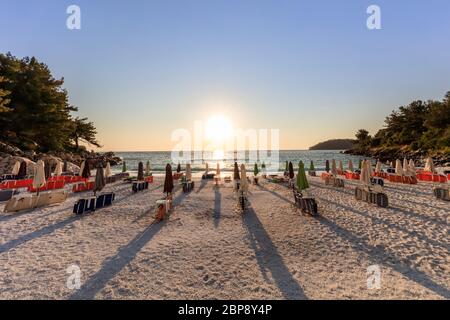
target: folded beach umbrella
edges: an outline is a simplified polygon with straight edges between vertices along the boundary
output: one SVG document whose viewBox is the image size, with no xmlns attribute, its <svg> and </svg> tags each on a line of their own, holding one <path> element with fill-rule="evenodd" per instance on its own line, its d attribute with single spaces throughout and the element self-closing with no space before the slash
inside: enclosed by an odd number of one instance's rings
<svg viewBox="0 0 450 320">
<path fill-rule="evenodd" d="M 181 171 L 181 165 L 179 162 L 177 168 L 177 173 L 180 173 Z"/>
<path fill-rule="evenodd" d="M 111 168 L 110 163 L 111 162 L 107 162 L 105 170 L 105 177 L 107 178 L 111 176 L 112 176 Z"/>
<path fill-rule="evenodd" d="M 170 164 L 167 164 L 166 167 L 166 172 L 165 177 L 164 188 L 163 192 L 168 194 L 166 195 L 168 195 L 173 192 L 174 187 L 173 176 L 172 172 L 172 168 Z"/>
<path fill-rule="evenodd" d="M 186 163 L 186 179 L 187 181 L 191 181 L 192 180 L 192 176 L 191 165 L 189 162 L 187 165 Z"/>
<path fill-rule="evenodd" d="M 366 161 L 369 173 L 370 176 L 373 177 L 375 172 L 374 168 L 372 164 L 371 160 L 368 160 Z"/>
<path fill-rule="evenodd" d="M 300 192 L 309 188 L 309 184 L 307 179 L 306 176 L 303 162 L 301 160 L 299 163 L 299 166 L 297 178 L 297 187 Z"/>
<path fill-rule="evenodd" d="M 94 190 L 94 196 L 96 196 L 96 193 L 100 191 L 104 188 L 106 184 L 103 167 L 102 164 L 99 164 L 96 171 L 95 182 L 93 192 Z"/>
<path fill-rule="evenodd" d="M 209 171 L 209 165 L 207 161 L 206 164 L 206 175 Z"/>
<path fill-rule="evenodd" d="M 54 173 L 54 175 L 59 176 L 61 176 L 63 171 L 62 164 L 62 162 L 61 161 L 57 161 L 57 163 Z"/>
<path fill-rule="evenodd" d="M 16 161 L 12 169 L 11 174 L 15 176 L 18 175 L 20 168 L 20 162 L 18 161 Z"/>
<path fill-rule="evenodd" d="M 376 165 L 375 172 L 377 173 L 381 173 L 382 171 L 382 165 L 380 161 L 378 160 Z"/>
<path fill-rule="evenodd" d="M 403 168 L 405 172 L 408 172 L 408 169 L 409 165 L 407 160 L 406 157 L 405 157 L 403 161 Z"/>
<path fill-rule="evenodd" d="M 260 172 L 258 166 L 257 162 L 256 164 L 255 162 L 254 169 L 254 176 L 256 177 L 259 173 Z"/>
<path fill-rule="evenodd" d="M 284 163 L 286 164 L 285 167 L 285 173 L 288 173 L 289 171 L 289 162 L 287 161 Z"/>
<path fill-rule="evenodd" d="M 37 190 L 37 194 L 39 194 L 39 188 L 43 187 L 44 186 L 46 182 L 45 173 L 45 165 L 43 161 L 41 160 L 39 160 L 36 165 L 34 169 L 34 175 L 33 182 L 32 184 L 33 188 Z"/>
<path fill-rule="evenodd" d="M 20 167 L 17 175 L 18 177 L 18 179 L 24 179 L 27 175 L 27 163 L 24 161 L 23 160 L 20 164 Z"/>
<path fill-rule="evenodd" d="M 336 177 L 338 174 L 337 170 L 336 163 L 335 159 L 332 159 L 332 164 L 331 171 L 332 175 Z"/>
<path fill-rule="evenodd" d="M 83 170 L 81 174 L 82 177 L 86 179 L 90 178 L 91 175 L 89 163 L 86 160 L 84 163 Z"/>
<path fill-rule="evenodd" d="M 85 159 L 81 164 L 79 174 L 77 175 L 82 176 L 82 172 L 83 173 L 86 162 Z"/>
<path fill-rule="evenodd" d="M 424 171 L 429 172 L 435 173 L 435 169 L 433 161 L 431 157 L 428 157 L 426 161 L 426 165 L 425 166 Z"/>
<path fill-rule="evenodd" d="M 45 178 L 47 179 L 51 177 L 51 163 L 49 161 L 45 161 L 47 162 L 44 162 Z"/>
<path fill-rule="evenodd" d="M 400 160 L 396 160 L 395 171 L 396 174 L 398 175 L 402 175 L 404 174 L 401 162 Z"/>
<path fill-rule="evenodd" d="M 241 177 L 242 177 L 240 185 L 240 189 L 245 192 L 248 191 L 248 182 L 246 172 L 246 168 L 244 164 L 242 164 L 241 167 Z"/>
<path fill-rule="evenodd" d="M 393 168 L 397 167 L 396 166 L 396 165 L 395 161 L 391 161 L 390 167 Z"/>
<path fill-rule="evenodd" d="M 415 164 L 413 160 L 414 159 L 410 159 L 409 164 L 408 166 L 411 172 L 412 173 L 414 174 L 412 175 L 416 175 L 416 169 Z"/>
<path fill-rule="evenodd" d="M 339 160 L 339 162 L 338 171 L 342 174 L 344 170 L 343 168 L 343 164 L 342 160 Z"/>
<path fill-rule="evenodd" d="M 315 171 L 315 169 L 313 161 L 311 160 L 310 164 L 310 168 L 308 169 L 311 171 Z"/>
<path fill-rule="evenodd" d="M 330 171 L 330 165 L 329 160 L 326 160 L 325 169 L 327 173 Z"/>
<path fill-rule="evenodd" d="M 370 183 L 370 178 L 369 169 L 367 163 L 362 163 L 361 166 L 360 182 L 364 185 L 369 185 Z"/>
<path fill-rule="evenodd" d="M 234 174 L 233 179 L 236 180 L 240 180 L 239 169 L 237 162 L 235 162 L 234 167 Z"/>
<path fill-rule="evenodd" d="M 122 169 L 122 173 L 126 173 L 127 171 L 127 166 L 125 161 L 123 161 Z"/>
<path fill-rule="evenodd" d="M 143 162 L 139 162 L 138 165 L 138 178 L 137 176 L 138 181 L 143 181 L 144 179 L 144 167 Z"/>
<path fill-rule="evenodd" d="M 148 160 L 146 164 L 146 168 L 145 172 L 146 176 L 150 176 L 151 174 L 150 160 L 149 162 Z"/>
<path fill-rule="evenodd" d="M 354 168 L 352 160 L 350 160 L 349 159 L 348 166 L 350 172 L 354 172 Z"/>
<path fill-rule="evenodd" d="M 221 174 L 220 166 L 219 162 L 217 162 L 216 171 L 216 175 L 220 176 L 219 175 Z"/>
<path fill-rule="evenodd" d="M 359 163 L 359 167 L 358 167 L 361 171 L 365 160 L 360 160 Z"/>
<path fill-rule="evenodd" d="M 67 172 L 68 170 L 68 164 L 67 160 L 64 160 L 63 165 L 63 169 L 62 167 L 63 172 Z"/>
<path fill-rule="evenodd" d="M 292 162 L 289 162 L 288 168 L 289 176 L 290 179 L 294 179 L 295 175 L 293 166 Z"/>
</svg>

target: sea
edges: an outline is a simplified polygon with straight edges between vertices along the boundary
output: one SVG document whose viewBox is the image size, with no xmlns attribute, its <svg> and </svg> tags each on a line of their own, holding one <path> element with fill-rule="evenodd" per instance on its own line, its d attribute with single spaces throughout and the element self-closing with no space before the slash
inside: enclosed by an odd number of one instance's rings
<svg viewBox="0 0 450 320">
<path fill-rule="evenodd" d="M 344 169 L 348 169 L 348 161 L 352 160 L 354 167 L 357 168 L 360 160 L 368 159 L 363 157 L 344 154 L 342 150 L 330 150 L 326 151 L 320 150 L 287 150 L 278 152 L 278 161 L 277 166 L 281 172 L 285 170 L 285 161 L 292 162 L 297 169 L 299 161 L 303 161 L 307 169 L 310 165 L 310 161 L 313 161 L 316 170 L 320 171 L 325 169 L 326 160 L 335 159 L 337 164 L 341 159 L 343 161 Z M 218 162 L 222 171 L 232 171 L 236 160 L 239 164 L 245 163 L 251 171 L 256 162 L 261 166 L 265 159 L 258 151 L 255 162 L 255 153 L 248 152 L 233 152 L 225 154 L 209 153 L 205 152 L 203 153 L 191 154 L 190 160 L 192 171 L 197 172 L 205 171 L 206 162 L 211 170 L 215 170 Z M 127 170 L 133 172 L 137 171 L 139 162 L 143 162 L 144 166 L 149 160 L 152 172 L 164 172 L 167 164 L 170 164 L 176 167 L 180 161 L 183 168 L 186 161 L 181 161 L 175 160 L 171 152 L 115 152 L 116 155 L 126 162 Z M 112 167 L 112 171 L 117 172 L 122 170 L 122 165 Z M 375 163 L 375 159 L 371 159 Z"/>
</svg>

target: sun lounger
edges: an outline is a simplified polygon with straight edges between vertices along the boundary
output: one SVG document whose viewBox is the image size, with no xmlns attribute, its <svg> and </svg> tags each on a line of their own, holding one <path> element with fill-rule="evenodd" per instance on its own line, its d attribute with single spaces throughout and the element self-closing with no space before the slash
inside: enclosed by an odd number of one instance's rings
<svg viewBox="0 0 450 320">
<path fill-rule="evenodd" d="M 173 174 L 173 179 L 176 180 L 180 180 L 183 175 L 183 173 L 177 173 L 177 172 Z"/>
<path fill-rule="evenodd" d="M 170 195 L 165 199 L 161 199 L 156 201 L 156 210 L 155 219 L 158 221 L 162 221 L 170 211 L 173 207 L 173 199 L 172 195 Z"/>
<path fill-rule="evenodd" d="M 355 198 L 358 200 L 373 204 L 375 204 L 380 207 L 387 207 L 388 205 L 388 199 L 387 195 L 379 190 L 372 190 L 368 188 L 358 187 L 356 187 L 355 192 Z"/>
<path fill-rule="evenodd" d="M 378 185 L 382 187 L 384 186 L 384 180 L 382 178 L 378 177 L 375 177 L 371 178 L 371 184 L 374 185 Z"/>
<path fill-rule="evenodd" d="M 91 197 L 89 198 L 79 199 L 75 204 L 73 209 L 73 213 L 80 215 L 91 212 L 95 211 L 96 201 L 96 197 Z"/>
<path fill-rule="evenodd" d="M 115 193 L 104 193 L 106 194 L 102 194 L 97 197 L 96 202 L 95 209 L 97 210 L 102 208 L 107 207 L 112 205 L 114 200 L 115 200 Z"/>
<path fill-rule="evenodd" d="M 308 171 L 308 175 L 314 177 L 316 177 L 316 171 L 310 171 L 312 170 Z"/>
<path fill-rule="evenodd" d="M 17 176 L 15 175 L 7 174 L 3 174 L 5 175 L 0 175 L 0 182 L 2 182 L 6 180 L 16 180 L 17 178 Z"/>
<path fill-rule="evenodd" d="M 18 191 L 16 189 L 12 189 L 10 190 L 0 190 L 0 202 L 4 202 L 10 200 L 14 195 L 18 194 Z"/>
<path fill-rule="evenodd" d="M 43 192 L 39 194 L 28 194 L 20 196 L 15 196 L 11 198 L 8 202 L 5 207 L 5 212 L 17 212 L 36 208 L 60 203 L 64 202 L 67 198 L 68 194 L 65 190 L 57 190 L 51 191 Z"/>
<path fill-rule="evenodd" d="M 295 200 L 295 204 L 301 211 L 309 214 L 313 216 L 318 216 L 318 208 L 317 203 L 314 198 L 310 197 L 303 197 L 303 196 L 297 189 L 293 189 L 294 198 Z"/>
<path fill-rule="evenodd" d="M 450 191 L 448 187 L 437 187 L 433 189 L 434 194 L 436 198 L 441 200 L 450 201 Z"/>
<path fill-rule="evenodd" d="M 145 190 L 147 190 L 149 187 L 149 183 L 145 181 L 142 181 L 138 182 L 133 182 L 132 187 L 132 191 L 135 193 Z"/>
<path fill-rule="evenodd" d="M 325 183 L 326 185 L 330 185 L 336 187 L 343 188 L 345 187 L 344 180 L 342 179 L 331 176 L 327 176 L 325 179 Z"/>
<path fill-rule="evenodd" d="M 187 193 L 193 190 L 194 188 L 194 181 L 183 181 L 182 184 L 183 192 L 186 193 Z"/>
<path fill-rule="evenodd" d="M 202 179 L 205 180 L 210 180 L 214 179 L 215 174 L 213 173 L 206 173 L 202 175 Z"/>
<path fill-rule="evenodd" d="M 73 209 L 73 213 L 79 215 L 95 211 L 112 205 L 115 198 L 115 193 L 107 193 L 99 195 L 98 197 L 91 197 L 80 199 L 76 202 Z"/>
<path fill-rule="evenodd" d="M 26 179 L 24 180 L 10 180 L 4 181 L 1 183 L 0 184 L 0 190 L 10 189 L 14 189 L 27 188 L 31 186 L 32 186 L 33 180 L 34 179 Z"/>
<path fill-rule="evenodd" d="M 88 182 L 78 182 L 73 185 L 72 190 L 75 193 L 85 192 L 88 191 L 92 191 L 94 188 L 95 183 L 92 181 Z"/>
<path fill-rule="evenodd" d="M 359 180 L 360 178 L 360 174 L 355 172 L 345 172 L 345 178 L 349 180 Z"/>
<path fill-rule="evenodd" d="M 39 188 L 39 191 L 47 191 L 52 190 L 63 189 L 65 186 L 65 181 L 63 180 L 54 180 L 46 183 L 43 187 Z M 36 189 L 31 186 L 29 188 L 28 186 L 28 191 L 32 193 L 37 192 L 37 189 Z"/>
</svg>

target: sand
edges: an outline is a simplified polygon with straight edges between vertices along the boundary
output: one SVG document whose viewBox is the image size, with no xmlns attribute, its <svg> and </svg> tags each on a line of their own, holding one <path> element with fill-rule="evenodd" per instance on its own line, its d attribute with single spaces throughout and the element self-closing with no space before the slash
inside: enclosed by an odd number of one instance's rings
<svg viewBox="0 0 450 320">
<path fill-rule="evenodd" d="M 130 185 L 119 183 L 107 186 L 107 190 L 116 191 L 117 199 L 113 206 L 79 218 L 72 213 L 72 206 L 80 194 L 72 194 L 64 204 L 17 214 L 0 214 L 0 299 L 450 299 L 449 203 L 436 200 L 432 194 L 432 183 L 421 183 L 416 186 L 387 184 L 386 191 L 392 204 L 386 209 L 356 201 L 352 193 L 357 182 L 346 182 L 346 189 L 329 188 L 318 178 L 310 178 L 312 193 L 317 199 L 321 216 L 315 219 L 294 208 L 292 192 L 285 187 L 262 180 L 259 186 L 250 185 L 249 208 L 244 214 L 239 211 L 231 183 L 215 188 L 214 183 L 197 180 L 195 191 L 185 195 L 178 188 L 175 195 L 175 208 L 168 219 L 161 223 L 153 223 L 155 201 L 162 197 L 162 178 L 158 177 L 148 191 L 132 195 Z M 81 273 L 81 289 L 68 289 L 67 282 L 70 275 L 66 269 L 73 265 L 79 266 Z M 381 271 L 380 288 L 367 289 L 367 268 L 374 265 Z"/>
</svg>

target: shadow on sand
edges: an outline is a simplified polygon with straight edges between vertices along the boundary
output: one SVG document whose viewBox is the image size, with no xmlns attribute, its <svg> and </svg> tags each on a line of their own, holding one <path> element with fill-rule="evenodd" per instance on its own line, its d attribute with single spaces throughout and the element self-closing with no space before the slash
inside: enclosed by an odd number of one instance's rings
<svg viewBox="0 0 450 320">
<path fill-rule="evenodd" d="M 100 270 L 86 281 L 82 287 L 68 298 L 71 300 L 89 300 L 94 299 L 96 294 L 100 292 L 110 280 L 114 278 L 122 269 L 132 261 L 143 247 L 152 240 L 153 237 L 167 224 L 168 220 L 157 223 L 153 223 L 140 233 L 126 245 L 118 250 L 116 255 L 105 260 Z M 178 205 L 183 201 L 187 194 L 182 193 L 174 199 L 174 206 Z"/>
<path fill-rule="evenodd" d="M 215 188 L 214 192 L 215 192 L 214 214 L 214 224 L 215 228 L 218 228 L 220 222 L 221 214 L 221 198 L 222 198 L 219 188 Z"/>
<path fill-rule="evenodd" d="M 365 253 L 370 256 L 372 263 L 384 265 L 389 267 L 398 272 L 410 280 L 417 283 L 443 297 L 449 300 L 450 296 L 450 292 L 448 288 L 433 281 L 427 274 L 408 265 L 411 263 L 400 260 L 394 256 L 382 245 L 378 245 L 375 247 L 370 245 L 367 238 L 363 236 L 359 236 L 355 235 L 346 229 L 339 226 L 329 219 L 325 217 L 321 216 L 317 221 L 331 230 L 331 231 L 344 240 L 350 242 L 355 249 Z M 380 256 L 389 257 L 385 259 L 381 259 Z"/>
<path fill-rule="evenodd" d="M 258 264 L 264 278 L 268 281 L 268 278 L 266 272 L 270 272 L 277 286 L 282 293 L 285 299 L 294 300 L 305 300 L 307 298 L 298 282 L 293 277 L 284 262 L 276 247 L 265 230 L 263 225 L 257 216 L 253 208 L 249 207 L 243 215 L 243 223 L 248 233 L 248 237 L 255 254 Z"/>
</svg>

